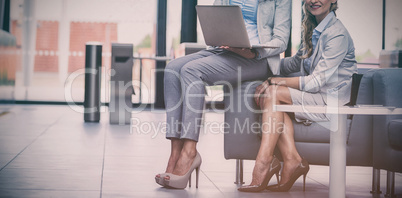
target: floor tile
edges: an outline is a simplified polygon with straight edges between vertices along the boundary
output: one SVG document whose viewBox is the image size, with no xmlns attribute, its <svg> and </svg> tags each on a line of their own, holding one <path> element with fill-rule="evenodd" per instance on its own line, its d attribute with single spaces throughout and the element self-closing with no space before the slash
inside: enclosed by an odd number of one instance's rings
<svg viewBox="0 0 402 198">
<path fill-rule="evenodd" d="M 73 190 L 85 190 L 96 191 L 100 190 L 101 184 L 101 172 L 97 171 L 87 170 L 48 170 L 26 169 L 16 169 L 4 168 L 0 173 L 0 189 L 20 190 L 60 190 L 64 191 Z"/>
<path fill-rule="evenodd" d="M 198 188 L 200 189 L 192 188 L 190 189 L 188 188 L 184 190 L 178 189 L 173 189 L 160 188 L 150 191 L 103 191 L 102 196 L 102 197 L 107 198 L 113 198 L 117 197 L 128 198 L 136 197 L 147 198 L 156 198 L 154 197 L 163 198 L 182 198 L 195 197 L 193 198 L 202 197 L 211 197 L 209 198 L 216 197 L 224 197 L 224 194 L 223 194 L 219 192 L 211 192 L 207 190 L 209 189 L 204 189 Z"/>
<path fill-rule="evenodd" d="M 21 152 L 22 151 L 36 139 L 35 137 L 13 136 L 4 136 L 0 135 L 0 154 L 17 154 Z"/>
<path fill-rule="evenodd" d="M 100 192 L 98 191 L 68 191 L 48 190 L 20 190 L 0 189 L 0 197 L 15 198 L 43 198 L 47 197 L 68 198 L 77 197 L 94 198 L 99 198 L 100 196 Z"/>
<path fill-rule="evenodd" d="M 162 187 L 156 184 L 154 178 L 156 174 L 150 171 L 136 170 L 132 171 L 112 170 L 105 170 L 103 178 L 103 191 L 107 192 L 108 191 L 131 191 L 140 192 L 153 191 Z M 220 192 L 214 185 L 206 176 L 206 175 L 200 172 L 199 185 L 199 189 L 203 189 L 209 192 Z M 192 179 L 193 189 L 195 185 L 195 173 Z"/>
<path fill-rule="evenodd" d="M 5 125 L 0 123 L 0 125 L 4 125 L 1 127 L 1 136 L 21 137 L 35 138 L 42 134 L 49 126 L 47 125 L 37 125 L 33 124 L 27 125 L 29 124 L 19 125 L 8 125 L 4 126 Z"/>
<path fill-rule="evenodd" d="M 0 154 L 0 169 L 1 169 L 9 163 L 16 155 L 12 154 Z"/>
<path fill-rule="evenodd" d="M 44 170 L 81 170 L 83 171 L 88 170 L 93 171 L 102 172 L 102 168 L 103 158 L 102 156 L 93 156 L 71 155 L 20 155 L 14 159 L 7 167 L 11 169 L 21 169 Z"/>
<path fill-rule="evenodd" d="M 47 138 L 43 136 L 39 138 L 23 151 L 22 155 L 89 155 L 102 156 L 104 152 L 104 137 L 87 138 L 83 138 L 79 139 L 60 137 L 61 138 Z"/>
<path fill-rule="evenodd" d="M 0 109 L 10 112 L 0 117 L 0 197 L 135 197 L 267 197 L 304 197 L 315 198 L 328 197 L 329 173 L 329 167 L 312 165 L 306 179 L 306 192 L 302 191 L 303 182 L 301 177 L 297 180 L 294 186 L 289 192 L 279 193 L 264 191 L 260 193 L 242 193 L 237 190 L 238 185 L 234 184 L 235 176 L 235 160 L 225 160 L 223 149 L 223 134 L 221 126 L 211 128 L 213 123 L 222 123 L 224 119 L 224 113 L 207 111 L 197 147 L 203 159 L 201 169 L 199 189 L 195 188 L 195 177 L 193 177 L 193 187 L 180 190 L 164 188 L 155 183 L 154 178 L 156 174 L 164 171 L 170 154 L 170 141 L 165 139 L 163 125 L 166 119 L 165 112 L 161 110 L 133 111 L 132 120 L 135 125 L 110 125 L 108 112 L 102 109 L 100 123 L 84 123 L 83 114 L 67 106 L 25 105 L 0 105 Z M 386 178 L 386 171 L 381 171 L 381 188 L 383 194 L 373 196 L 368 192 L 371 188 L 371 177 L 372 169 L 368 167 L 347 167 L 346 197 L 350 198 L 371 197 L 384 197 Z M 253 160 L 244 160 L 244 184 L 250 183 L 254 164 Z M 397 173 L 395 177 L 395 187 L 397 195 L 402 195 L 402 173 Z M 275 179 L 270 183 L 276 183 Z"/>
<path fill-rule="evenodd" d="M 112 170 L 129 171 L 136 170 L 156 170 L 160 169 L 160 171 L 164 170 L 165 166 L 166 161 L 167 163 L 167 158 L 157 158 L 150 156 L 138 156 L 140 157 L 132 156 L 134 157 L 126 156 L 105 156 L 104 161 L 104 169 L 105 171 Z M 157 172 L 154 173 L 157 174 Z"/>
</svg>

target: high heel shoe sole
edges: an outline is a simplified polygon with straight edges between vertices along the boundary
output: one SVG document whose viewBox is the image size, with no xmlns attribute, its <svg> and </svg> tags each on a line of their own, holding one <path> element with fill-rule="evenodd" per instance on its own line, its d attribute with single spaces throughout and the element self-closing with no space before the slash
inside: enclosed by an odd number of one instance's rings
<svg viewBox="0 0 402 198">
<path fill-rule="evenodd" d="M 188 183 L 190 188 L 191 186 L 191 175 L 194 170 L 196 171 L 196 188 L 198 188 L 199 174 L 200 167 L 202 162 L 201 156 L 200 156 L 198 152 L 197 155 L 192 164 L 189 170 L 185 175 L 181 176 L 176 175 L 172 174 L 166 174 L 166 176 L 169 176 L 169 179 L 165 179 L 166 177 L 164 179 L 164 184 L 166 187 L 179 189 L 183 189 L 187 187 L 187 185 Z"/>
<path fill-rule="evenodd" d="M 163 186 L 170 188 L 177 189 L 183 189 L 187 187 L 187 183 L 184 185 L 180 185 L 179 183 L 179 185 L 171 183 L 170 180 L 163 180 Z M 198 188 L 199 178 L 199 173 L 200 167 L 199 167 L 195 169 L 196 175 L 196 188 Z M 192 187 L 192 176 L 191 178 L 192 173 L 191 173 L 188 180 L 188 187 Z"/>
<path fill-rule="evenodd" d="M 271 179 L 272 178 L 269 178 L 267 184 L 263 185 L 265 184 L 251 186 L 247 187 L 247 186 L 237 189 L 242 192 L 260 192 L 264 190 Z M 279 172 L 272 174 L 271 177 L 275 174 L 277 178 L 277 182 L 279 182 L 278 176 L 279 178 Z"/>
<path fill-rule="evenodd" d="M 281 185 L 278 184 L 276 185 L 269 186 L 265 189 L 275 192 L 286 192 L 290 190 L 298 178 L 303 175 L 303 191 L 305 191 L 305 184 L 306 176 L 309 171 L 309 166 L 308 162 L 304 159 L 303 159 L 301 164 L 299 165 L 295 171 L 291 176 L 290 180 L 286 183 Z M 298 169 L 303 169 L 303 166 L 305 170 L 300 170 Z M 303 172 L 298 172 L 301 171 Z"/>
<path fill-rule="evenodd" d="M 267 186 L 273 175 L 276 175 L 277 181 L 279 184 L 279 172 L 281 168 L 281 166 L 278 159 L 274 158 L 273 161 L 273 163 L 276 163 L 274 168 L 271 168 L 271 169 L 267 174 L 264 180 L 260 185 L 246 186 L 238 188 L 239 191 L 244 192 L 259 192 L 265 189 Z M 269 165 L 272 166 L 272 165 L 273 164 Z M 274 161 L 275 159 L 275 162 Z"/>
</svg>

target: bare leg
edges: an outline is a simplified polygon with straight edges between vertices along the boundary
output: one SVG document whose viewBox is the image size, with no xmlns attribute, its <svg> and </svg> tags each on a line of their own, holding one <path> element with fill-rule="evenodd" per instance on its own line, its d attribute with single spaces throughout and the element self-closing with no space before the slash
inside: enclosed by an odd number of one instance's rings
<svg viewBox="0 0 402 198">
<path fill-rule="evenodd" d="M 183 140 L 175 138 L 171 138 L 171 152 L 167 167 L 165 172 L 168 173 L 172 173 L 177 162 L 180 156 L 181 150 L 182 152 L 183 144 Z"/>
<path fill-rule="evenodd" d="M 183 147 L 183 140 L 181 140 L 177 138 L 171 138 L 171 153 L 169 158 L 167 167 L 166 168 L 165 173 L 172 173 L 178 160 L 180 156 L 181 151 Z M 156 178 L 160 178 L 161 176 L 162 175 L 158 174 L 157 173 Z"/>
<path fill-rule="evenodd" d="M 284 166 L 282 171 L 281 176 L 280 184 L 283 184 L 289 181 L 291 175 L 297 167 L 301 162 L 302 160 L 296 148 L 294 138 L 294 129 L 292 121 L 290 117 L 287 113 L 284 113 L 284 121 L 283 119 L 284 127 L 283 132 L 279 138 L 277 144 L 281 152 L 284 162 Z M 284 87 L 279 87 L 276 92 L 277 100 L 282 104 L 292 104 L 292 101 L 290 95 L 289 89 Z"/>
<path fill-rule="evenodd" d="M 192 140 L 186 139 L 183 140 L 183 146 L 179 155 L 179 157 L 172 172 L 174 175 L 178 175 L 180 176 L 185 175 L 190 168 L 196 156 L 197 152 L 196 148 L 197 142 Z M 169 180 L 169 176 L 166 176 L 165 179 Z"/>
<path fill-rule="evenodd" d="M 281 90 L 284 87 L 270 86 L 266 92 L 264 98 L 261 98 L 261 109 L 263 109 L 262 120 L 262 137 L 261 144 L 256 160 L 252 175 L 253 177 L 252 181 L 250 185 L 257 185 L 262 183 L 269 170 L 270 164 L 273 158 L 273 153 L 278 140 L 283 131 L 284 125 L 284 117 L 285 113 L 277 111 L 275 113 L 273 110 L 273 104 L 281 104 L 281 97 L 277 97 L 278 94 L 287 94 Z"/>
<path fill-rule="evenodd" d="M 298 152 L 297 151 L 294 140 L 294 131 L 293 124 L 288 114 L 284 114 L 284 118 L 285 128 L 278 141 L 278 146 L 281 152 L 284 162 L 284 166 L 281 175 L 281 179 L 279 183 L 283 184 L 289 181 L 291 175 L 301 162 L 302 160 Z"/>
</svg>

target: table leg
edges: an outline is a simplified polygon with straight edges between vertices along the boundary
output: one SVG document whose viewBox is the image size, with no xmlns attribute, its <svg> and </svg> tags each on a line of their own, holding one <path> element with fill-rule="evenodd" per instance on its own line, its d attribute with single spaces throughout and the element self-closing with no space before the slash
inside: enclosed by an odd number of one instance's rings
<svg viewBox="0 0 402 198">
<path fill-rule="evenodd" d="M 338 129 L 331 132 L 330 137 L 330 159 L 329 194 L 329 198 L 336 198 L 345 197 L 346 189 L 345 191 L 346 185 L 346 139 L 347 135 L 346 126 L 346 121 L 347 115 L 334 115 L 331 124 L 337 124 L 337 126 L 333 126 L 333 129 Z"/>
</svg>

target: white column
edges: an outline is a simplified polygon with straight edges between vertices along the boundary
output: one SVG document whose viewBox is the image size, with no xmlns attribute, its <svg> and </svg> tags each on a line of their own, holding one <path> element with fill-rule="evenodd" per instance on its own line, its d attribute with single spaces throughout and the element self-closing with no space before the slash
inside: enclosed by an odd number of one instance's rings
<svg viewBox="0 0 402 198">
<path fill-rule="evenodd" d="M 329 198 L 340 198 L 345 197 L 346 189 L 346 139 L 347 135 L 346 130 L 346 121 L 347 115 L 334 115 L 331 117 L 337 117 L 337 119 L 331 120 L 332 124 L 337 124 L 337 131 L 331 131 L 330 138 L 330 165 Z"/>
</svg>

